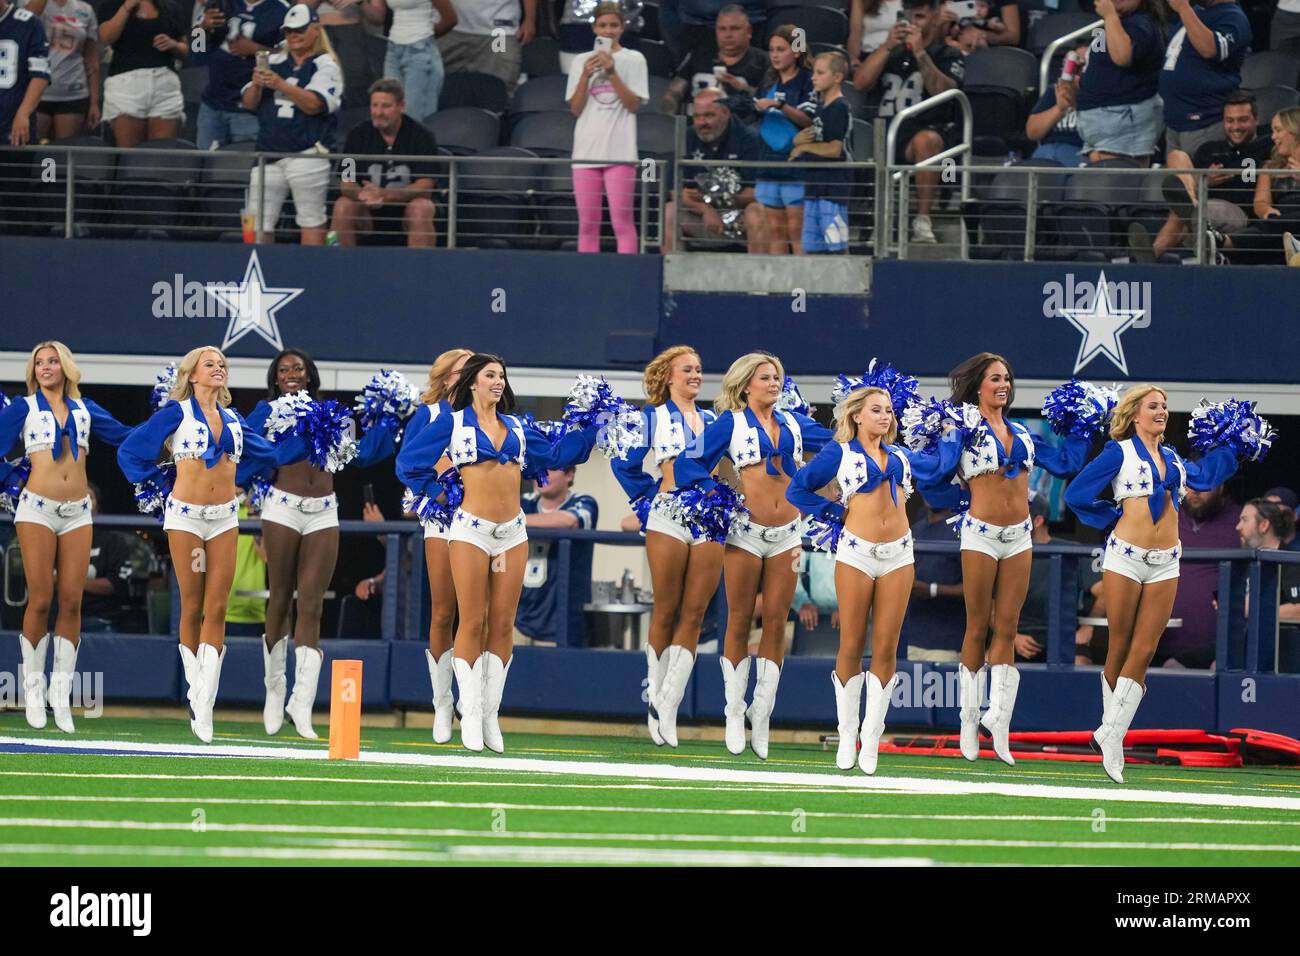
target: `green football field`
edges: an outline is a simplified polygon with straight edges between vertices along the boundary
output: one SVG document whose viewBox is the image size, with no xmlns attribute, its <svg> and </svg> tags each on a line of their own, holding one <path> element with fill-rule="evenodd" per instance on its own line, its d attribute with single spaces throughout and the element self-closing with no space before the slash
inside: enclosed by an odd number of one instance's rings
<svg viewBox="0 0 1300 956">
<path fill-rule="evenodd" d="M 1124 786 L 1112 785 L 1097 764 L 1023 761 L 1013 769 L 990 761 L 882 754 L 876 777 L 835 770 L 832 752 L 815 745 L 773 745 L 769 760 L 730 756 L 719 742 L 686 741 L 676 750 L 625 737 L 506 734 L 507 754 L 470 754 L 457 745 L 432 744 L 428 730 L 363 728 L 361 761 L 328 761 L 326 741 L 304 742 L 288 728 L 267 739 L 258 724 L 217 722 L 214 743 L 201 745 L 183 720 L 78 719 L 78 735 L 29 730 L 21 713 L 0 714 L 0 865 L 693 864 L 752 866 L 771 865 L 1048 864 L 1193 866 L 1300 865 L 1300 771 L 1270 768 L 1196 769 L 1129 765 Z"/>
</svg>

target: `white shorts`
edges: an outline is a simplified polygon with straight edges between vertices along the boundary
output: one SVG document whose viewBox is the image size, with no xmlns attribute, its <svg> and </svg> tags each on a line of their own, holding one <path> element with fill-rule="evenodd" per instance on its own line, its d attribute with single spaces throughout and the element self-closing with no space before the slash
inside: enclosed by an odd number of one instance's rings
<svg viewBox="0 0 1300 956">
<path fill-rule="evenodd" d="M 142 119 L 184 119 L 184 101 L 180 79 L 176 71 L 166 67 L 133 70 L 109 77 L 104 82 L 103 121 L 110 122 L 118 116 L 124 116 Z"/>
<path fill-rule="evenodd" d="M 299 228 L 316 228 L 326 224 L 326 197 L 330 176 L 330 161 L 314 153 L 311 157 L 289 157 L 265 164 L 266 178 L 262 222 L 262 231 L 269 233 L 276 229 L 285 200 L 292 194 L 296 211 L 295 222 Z M 254 215 L 259 189 L 259 168 L 255 165 L 250 172 L 250 185 L 245 204 L 245 210 Z"/>
<path fill-rule="evenodd" d="M 444 529 L 434 521 L 423 522 L 424 533 L 423 534 L 424 539 L 431 539 L 450 540 L 450 529 Z"/>
<path fill-rule="evenodd" d="M 709 543 L 705 536 L 695 537 L 690 529 L 670 514 L 668 507 L 671 497 L 668 493 L 660 493 L 653 499 L 644 531 L 661 533 L 692 546 Z"/>
<path fill-rule="evenodd" d="M 773 527 L 766 526 L 747 520 L 738 528 L 729 533 L 726 540 L 727 545 L 739 548 L 764 559 L 802 548 L 802 521 L 797 518 L 793 521 L 784 525 Z"/>
<path fill-rule="evenodd" d="M 894 571 L 915 564 L 913 541 L 910 533 L 892 542 L 877 543 L 866 540 L 844 530 L 841 534 L 835 555 L 835 561 L 853 567 L 874 580 L 878 579 Z"/>
<path fill-rule="evenodd" d="M 1141 584 L 1148 584 L 1178 578 L 1180 574 L 1181 543 L 1170 549 L 1146 549 L 1137 547 L 1112 534 L 1108 539 L 1102 567 L 1104 571 L 1109 571 L 1123 575 Z"/>
<path fill-rule="evenodd" d="M 1009 526 L 995 526 L 968 515 L 962 520 L 961 535 L 961 550 L 970 550 L 985 554 L 998 561 L 1012 557 L 1032 548 L 1032 526 L 1029 519 L 1022 523 Z"/>
<path fill-rule="evenodd" d="M 238 527 L 238 499 L 233 499 L 225 504 L 197 505 L 181 501 L 169 495 L 167 499 L 163 527 L 165 531 L 183 531 L 194 535 L 205 542 Z"/>
<path fill-rule="evenodd" d="M 501 523 L 494 523 L 457 508 L 447 540 L 469 543 L 481 549 L 491 557 L 495 557 L 521 544 L 526 543 L 528 539 L 524 515 L 521 509 L 517 517 Z"/>
<path fill-rule="evenodd" d="M 303 536 L 319 531 L 339 527 L 337 495 L 333 494 L 321 497 L 310 497 L 291 495 L 271 485 L 264 502 L 261 514 L 262 522 L 270 521 L 293 529 Z"/>
<path fill-rule="evenodd" d="M 14 523 L 25 522 L 43 525 L 52 531 L 58 536 L 88 525 L 92 525 L 92 514 L 89 494 L 82 499 L 67 501 L 58 501 L 24 490 L 19 497 L 19 502 L 13 518 Z"/>
</svg>

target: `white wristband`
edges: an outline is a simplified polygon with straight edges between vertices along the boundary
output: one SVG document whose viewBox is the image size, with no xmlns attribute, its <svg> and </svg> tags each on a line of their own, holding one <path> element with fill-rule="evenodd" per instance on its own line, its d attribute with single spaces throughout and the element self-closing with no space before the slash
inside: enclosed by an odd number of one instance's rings
<svg viewBox="0 0 1300 956">
<path fill-rule="evenodd" d="M 931 599 L 937 598 L 938 594 L 938 586 L 936 582 L 931 582 L 929 586 L 929 592 Z"/>
</svg>

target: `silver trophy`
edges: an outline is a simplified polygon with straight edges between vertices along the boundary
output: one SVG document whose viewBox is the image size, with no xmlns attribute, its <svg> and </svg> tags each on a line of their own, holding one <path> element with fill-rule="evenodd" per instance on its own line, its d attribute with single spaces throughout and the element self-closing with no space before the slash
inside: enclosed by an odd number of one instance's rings
<svg viewBox="0 0 1300 956">
<path fill-rule="evenodd" d="M 695 178 L 703 202 L 719 212 L 722 224 L 722 237 L 736 239 L 744 238 L 745 232 L 743 217 L 743 210 L 737 207 L 736 198 L 742 189 L 741 179 L 736 169 L 724 166 L 705 171 Z"/>
</svg>

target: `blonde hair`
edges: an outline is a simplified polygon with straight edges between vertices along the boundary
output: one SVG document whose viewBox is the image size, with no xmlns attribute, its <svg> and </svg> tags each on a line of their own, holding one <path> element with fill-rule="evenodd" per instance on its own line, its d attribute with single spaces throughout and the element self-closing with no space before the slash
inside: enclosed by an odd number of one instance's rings
<svg viewBox="0 0 1300 956">
<path fill-rule="evenodd" d="M 856 437 L 859 426 L 852 421 L 852 416 L 861 410 L 870 396 L 874 394 L 883 395 L 891 416 L 891 426 L 882 439 L 883 444 L 892 444 L 897 437 L 898 422 L 893 410 L 892 398 L 885 389 L 875 386 L 871 386 L 854 390 L 836 412 L 839 419 L 834 438 L 835 442 L 847 442 Z"/>
<path fill-rule="evenodd" d="M 770 353 L 762 352 L 750 352 L 734 361 L 723 377 L 721 394 L 715 402 L 715 409 L 720 412 L 743 410 L 747 405 L 744 392 L 755 372 L 762 364 L 771 364 L 775 367 L 778 378 L 784 381 L 784 369 L 779 359 Z"/>
<path fill-rule="evenodd" d="M 448 398 L 451 388 L 447 385 L 446 380 L 457 362 L 474 354 L 472 350 L 460 348 L 446 351 L 437 356 L 430 367 L 425 391 L 420 397 L 420 402 L 426 405 L 435 404 Z"/>
<path fill-rule="evenodd" d="M 178 365 L 176 382 L 169 395 L 169 399 L 177 401 L 185 401 L 194 395 L 194 387 L 190 379 L 203 355 L 208 352 L 215 352 L 227 367 L 227 381 L 229 376 L 229 367 L 225 356 L 219 348 L 210 345 L 196 348 L 187 353 Z M 217 404 L 227 408 L 233 401 L 228 386 L 222 386 L 217 392 Z"/>
<path fill-rule="evenodd" d="M 596 20 L 605 15 L 616 15 L 625 26 L 627 21 L 626 13 L 621 4 L 616 2 L 601 2 L 594 11 L 592 17 L 593 27 Z"/>
<path fill-rule="evenodd" d="M 39 390 L 35 376 L 35 363 L 37 354 L 43 349 L 48 348 L 54 349 L 59 359 L 65 379 L 63 389 L 64 398 L 81 399 L 79 385 L 81 378 L 81 372 L 70 351 L 65 344 L 57 340 L 48 340 L 39 343 L 32 349 L 26 366 L 25 379 L 29 394 L 34 395 Z"/>
<path fill-rule="evenodd" d="M 664 404 L 670 397 L 670 382 L 672 363 L 683 355 L 694 355 L 698 358 L 699 354 L 693 347 L 685 345 L 677 345 L 664 350 L 646 366 L 643 376 L 643 387 L 648 400 L 653 407 Z"/>
<path fill-rule="evenodd" d="M 1277 112 L 1274 117 L 1284 129 L 1296 139 L 1300 139 L 1300 107 L 1290 107 Z M 1264 168 L 1285 168 L 1287 164 L 1287 157 L 1282 156 L 1279 150 L 1275 146 L 1270 155 L 1270 159 L 1264 164 Z"/>
<path fill-rule="evenodd" d="M 1168 400 L 1168 394 L 1164 389 L 1153 384 L 1145 383 L 1134 386 L 1127 390 L 1117 404 L 1111 418 L 1110 437 L 1117 442 L 1126 439 L 1134 435 L 1134 423 L 1140 406 L 1147 395 L 1154 391 L 1158 392 Z M 1163 442 L 1163 434 L 1159 440 Z"/>
</svg>

